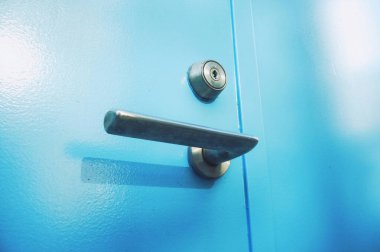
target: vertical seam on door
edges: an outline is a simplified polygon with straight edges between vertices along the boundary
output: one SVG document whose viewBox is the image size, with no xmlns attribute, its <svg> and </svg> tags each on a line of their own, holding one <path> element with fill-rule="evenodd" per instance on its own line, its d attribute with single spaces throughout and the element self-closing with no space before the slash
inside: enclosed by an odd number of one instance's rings
<svg viewBox="0 0 380 252">
<path fill-rule="evenodd" d="M 263 137 L 265 143 L 267 142 L 266 140 L 266 136 L 264 124 L 264 119 L 263 115 L 264 115 L 262 103 L 262 99 L 261 84 L 259 66 L 257 51 L 256 36 L 254 17 L 253 4 L 254 6 L 254 0 L 250 0 L 251 23 L 252 31 L 252 38 L 254 50 L 256 67 L 256 79 L 258 84 L 259 94 L 260 110 L 262 117 L 262 139 Z M 277 251 L 277 247 L 276 238 L 277 235 L 276 230 L 275 211 L 273 198 L 272 187 L 272 178 L 270 169 L 268 163 L 268 157 L 266 153 L 265 155 L 266 165 L 269 187 L 271 214 L 271 218 L 272 228 L 271 226 L 273 237 L 273 246 L 274 251 Z"/>
<path fill-rule="evenodd" d="M 236 98 L 237 102 L 238 114 L 239 130 L 242 134 L 244 131 L 242 116 L 241 100 L 240 85 L 238 62 L 236 36 L 235 25 L 234 4 L 234 0 L 230 0 L 230 5 L 232 33 L 233 50 L 234 66 L 234 74 L 236 86 Z M 248 184 L 246 170 L 246 162 L 245 155 L 242 156 L 243 176 L 244 188 L 245 208 L 246 212 L 248 243 L 249 251 L 253 252 L 252 251 L 251 230 L 251 225 L 249 206 Z"/>
</svg>

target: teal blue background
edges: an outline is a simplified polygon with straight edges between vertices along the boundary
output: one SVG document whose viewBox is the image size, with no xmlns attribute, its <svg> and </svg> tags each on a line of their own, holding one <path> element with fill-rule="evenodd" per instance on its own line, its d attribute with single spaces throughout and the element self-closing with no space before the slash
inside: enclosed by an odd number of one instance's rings
<svg viewBox="0 0 380 252">
<path fill-rule="evenodd" d="M 277 251 L 380 251 L 380 136 L 380 34 L 379 1 L 268 1 L 254 0 L 241 9 L 236 7 L 237 28 L 240 17 L 244 17 L 239 26 L 251 26 L 251 31 L 242 28 L 237 33 L 240 79 L 241 105 L 243 109 L 243 123 L 247 131 L 258 134 L 261 140 L 259 148 L 247 155 L 247 179 L 249 183 L 249 195 L 253 251 L 267 251 L 273 248 Z M 263 221 L 273 213 L 273 229 L 263 229 Z M 268 234 L 273 233 L 274 243 L 262 237 L 263 230 Z M 265 174 L 269 174 L 270 191 L 264 186 Z M 272 208 L 263 208 L 269 196 L 271 195 Z M 248 120 L 252 115 L 257 120 Z"/>
<path fill-rule="evenodd" d="M 185 0 L 181 1 L 18 1 L 0 1 L 0 251 L 378 251 L 380 247 L 380 115 L 380 32 L 379 3 L 373 0 L 351 1 L 266 1 L 262 0 L 226 1 Z M 215 181 L 205 180 L 196 176 L 187 165 L 186 147 L 107 135 L 102 126 L 104 113 L 113 107 L 178 121 L 257 136 L 260 144 L 250 153 L 233 161 L 227 175 Z M 211 58 L 220 62 L 227 72 L 228 86 L 213 104 L 200 103 L 193 95 L 186 80 L 186 72 L 191 63 Z"/>
</svg>

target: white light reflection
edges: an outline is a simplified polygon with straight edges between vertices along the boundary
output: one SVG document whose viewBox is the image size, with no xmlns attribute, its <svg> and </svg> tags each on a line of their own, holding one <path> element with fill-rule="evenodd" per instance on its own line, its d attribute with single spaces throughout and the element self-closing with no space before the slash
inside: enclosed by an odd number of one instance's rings
<svg viewBox="0 0 380 252">
<path fill-rule="evenodd" d="M 376 132 L 380 132 L 380 82 L 380 29 L 380 18 L 378 14 L 378 6 L 374 6 L 376 1 L 360 0 L 338 0 L 336 1 L 326 0 L 320 2 L 320 7 L 317 14 L 319 28 L 325 49 L 326 55 L 331 59 L 334 76 L 328 82 L 331 95 L 332 112 L 337 120 L 338 131 L 347 135 L 360 137 L 369 136 Z"/>
<path fill-rule="evenodd" d="M 33 37 L 27 29 L 19 25 L 6 23 L 0 26 L 0 94 L 10 96 L 17 95 L 25 91 L 29 88 L 36 88 L 31 86 L 34 82 L 38 80 L 41 76 L 43 65 L 43 55 L 40 48 Z"/>
</svg>

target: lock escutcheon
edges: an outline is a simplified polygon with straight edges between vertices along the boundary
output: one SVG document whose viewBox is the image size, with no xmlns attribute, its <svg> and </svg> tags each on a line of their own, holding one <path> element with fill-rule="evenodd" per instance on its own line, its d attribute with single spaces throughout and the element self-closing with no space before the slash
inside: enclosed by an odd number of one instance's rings
<svg viewBox="0 0 380 252">
<path fill-rule="evenodd" d="M 216 98 L 226 86 L 226 74 L 222 66 L 217 62 L 213 60 L 206 60 L 208 61 L 199 62 L 192 65 L 189 69 L 188 74 L 188 78 L 190 85 L 197 97 L 203 101 L 208 102 L 213 102 Z"/>
</svg>

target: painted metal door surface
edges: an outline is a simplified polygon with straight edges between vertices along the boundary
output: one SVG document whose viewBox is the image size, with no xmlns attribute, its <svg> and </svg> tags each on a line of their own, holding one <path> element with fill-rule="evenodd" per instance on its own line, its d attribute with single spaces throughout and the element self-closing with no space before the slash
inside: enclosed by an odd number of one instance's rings
<svg viewBox="0 0 380 252">
<path fill-rule="evenodd" d="M 105 111 L 114 108 L 235 132 L 241 131 L 235 71 L 232 6 L 229 1 L 95 1 L 0 1 L 0 228 L 0 251 L 248 251 L 250 246 L 249 227 L 247 220 L 243 163 L 241 158 L 234 160 L 227 174 L 216 181 L 201 179 L 192 172 L 187 163 L 186 147 L 107 135 L 102 127 Z M 228 77 L 227 87 L 214 103 L 206 104 L 197 100 L 189 88 L 186 77 L 187 68 L 193 63 L 205 59 L 215 59 L 223 65 Z"/>
<path fill-rule="evenodd" d="M 244 4 L 245 8 L 235 8 L 240 13 L 235 19 L 251 28 L 249 34 L 244 33 L 250 29 L 237 30 L 238 51 L 242 113 L 245 129 L 256 133 L 262 139 L 256 151 L 246 157 L 248 166 L 256 164 L 255 169 L 247 169 L 253 248 L 261 248 L 265 251 L 274 249 L 278 251 L 380 251 L 380 112 L 380 34 L 379 1 L 372 0 L 280 1 L 254 0 Z M 273 208 L 267 207 L 273 214 L 273 230 L 268 229 L 267 234 L 273 232 L 274 242 L 271 247 L 263 243 L 264 239 L 257 239 L 260 234 L 256 228 L 267 214 L 256 210 L 257 204 L 266 203 L 264 195 L 268 191 L 261 189 L 263 174 L 269 174 L 271 190 L 268 194 L 272 199 Z M 258 99 L 252 99 L 249 94 L 255 93 Z M 256 120 L 248 120 L 252 115 Z"/>
</svg>

